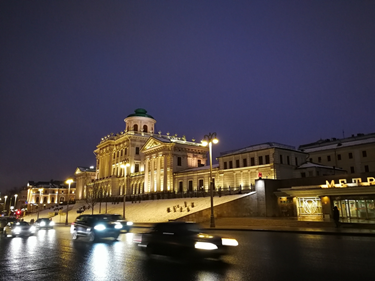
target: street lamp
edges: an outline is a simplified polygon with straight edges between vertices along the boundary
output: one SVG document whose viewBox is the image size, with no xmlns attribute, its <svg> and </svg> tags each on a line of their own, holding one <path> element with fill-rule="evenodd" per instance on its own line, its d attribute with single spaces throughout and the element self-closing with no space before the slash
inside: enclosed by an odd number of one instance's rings
<svg viewBox="0 0 375 281">
<path fill-rule="evenodd" d="M 6 209 L 6 201 L 8 196 L 6 195 L 3 197 L 5 198 L 4 209 Z M 6 215 L 8 215 L 8 210 L 7 213 Z"/>
<path fill-rule="evenodd" d="M 14 208 L 17 209 L 16 206 L 17 208 L 17 198 L 18 194 L 15 194 L 14 197 L 15 197 Z"/>
<path fill-rule="evenodd" d="M 125 221 L 125 210 L 126 194 L 126 175 L 127 169 L 125 169 L 131 165 L 128 163 L 124 164 L 121 164 L 120 168 L 124 168 L 124 182 L 123 199 L 123 218 Z"/>
<path fill-rule="evenodd" d="M 214 133 L 210 133 L 207 135 L 205 135 L 203 140 L 202 141 L 202 145 L 205 146 L 209 145 L 209 149 L 210 165 L 210 188 L 211 206 L 211 210 L 210 227 L 215 227 L 214 213 L 213 210 L 213 191 L 214 185 L 213 187 L 212 168 L 212 143 L 217 144 L 218 142 L 215 131 Z"/>
<path fill-rule="evenodd" d="M 38 190 L 40 194 L 40 199 L 38 203 L 38 206 L 37 219 L 39 219 L 39 214 L 40 210 L 39 205 L 41 204 L 39 204 L 41 200 L 42 202 L 42 193 L 43 189 L 41 188 L 39 189 Z"/>
<path fill-rule="evenodd" d="M 69 179 L 65 182 L 70 186 L 68 186 L 67 205 L 66 216 L 66 220 L 65 225 L 68 225 L 68 217 L 69 203 L 70 189 L 71 183 L 74 181 L 71 179 Z"/>
</svg>

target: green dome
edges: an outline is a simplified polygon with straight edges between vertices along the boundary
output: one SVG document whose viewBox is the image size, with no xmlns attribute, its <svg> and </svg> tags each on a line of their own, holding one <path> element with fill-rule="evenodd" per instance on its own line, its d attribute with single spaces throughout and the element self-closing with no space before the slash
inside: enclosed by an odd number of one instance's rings
<svg viewBox="0 0 375 281">
<path fill-rule="evenodd" d="M 147 110 L 140 108 L 139 108 L 134 111 L 136 112 L 127 116 L 128 117 L 146 117 L 154 119 L 152 116 L 147 114 Z"/>
</svg>

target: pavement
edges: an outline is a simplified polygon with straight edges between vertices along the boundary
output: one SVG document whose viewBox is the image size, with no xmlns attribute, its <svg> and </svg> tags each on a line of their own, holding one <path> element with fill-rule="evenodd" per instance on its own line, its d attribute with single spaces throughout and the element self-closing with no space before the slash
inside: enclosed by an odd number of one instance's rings
<svg viewBox="0 0 375 281">
<path fill-rule="evenodd" d="M 245 218 L 219 218 L 215 220 L 215 227 L 210 227 L 210 222 L 201 223 L 202 228 L 209 230 L 230 230 L 253 231 L 284 232 L 291 233 L 314 234 L 342 235 L 371 236 L 375 236 L 375 224 L 371 223 L 365 223 L 341 222 L 339 227 L 337 229 L 333 221 L 319 221 L 315 222 L 309 221 L 300 221 L 296 218 Z"/>
</svg>

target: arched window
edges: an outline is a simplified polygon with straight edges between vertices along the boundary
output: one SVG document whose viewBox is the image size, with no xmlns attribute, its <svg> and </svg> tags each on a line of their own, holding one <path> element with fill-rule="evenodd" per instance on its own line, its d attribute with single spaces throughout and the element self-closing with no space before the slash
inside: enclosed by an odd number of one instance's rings
<svg viewBox="0 0 375 281">
<path fill-rule="evenodd" d="M 134 128 L 134 131 L 138 131 L 138 125 L 136 123 L 133 128 Z"/>
<path fill-rule="evenodd" d="M 64 202 L 65 200 L 65 198 L 64 197 L 60 197 L 60 202 Z"/>
<path fill-rule="evenodd" d="M 147 132 L 146 133 L 148 132 L 148 128 L 147 125 L 144 125 L 143 128 L 143 132 Z"/>
</svg>

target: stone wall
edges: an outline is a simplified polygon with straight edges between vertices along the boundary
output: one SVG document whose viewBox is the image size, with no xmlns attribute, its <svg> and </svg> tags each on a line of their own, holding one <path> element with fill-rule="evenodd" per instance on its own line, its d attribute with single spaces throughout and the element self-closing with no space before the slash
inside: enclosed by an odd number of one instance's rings
<svg viewBox="0 0 375 281">
<path fill-rule="evenodd" d="M 257 209 L 257 193 L 249 193 L 249 195 L 237 199 L 229 202 L 214 206 L 214 214 L 215 218 L 228 217 L 255 217 L 259 216 Z M 211 207 L 206 209 L 202 210 L 177 219 L 179 221 L 193 221 L 199 223 L 210 220 L 211 214 Z"/>
</svg>

